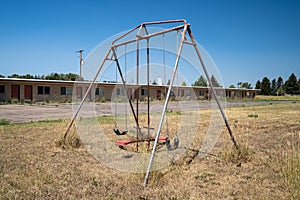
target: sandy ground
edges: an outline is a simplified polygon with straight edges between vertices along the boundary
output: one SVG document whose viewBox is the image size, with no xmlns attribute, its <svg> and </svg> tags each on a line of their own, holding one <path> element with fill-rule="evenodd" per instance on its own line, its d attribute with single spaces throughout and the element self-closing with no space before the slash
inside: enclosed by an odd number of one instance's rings
<svg viewBox="0 0 300 200">
<path fill-rule="evenodd" d="M 72 104 L 55 103 L 51 103 L 47 104 L 35 103 L 37 104 L 16 104 L 0 105 L 0 119 L 6 119 L 13 123 L 17 123 L 39 121 L 46 120 L 67 119 L 71 118 L 77 106 Z M 80 116 L 89 117 L 107 115 L 112 115 L 115 105 L 113 105 L 109 102 L 103 103 L 92 103 L 88 102 L 84 104 L 83 108 L 80 112 Z M 186 102 L 181 102 L 178 107 L 178 103 L 170 102 L 167 109 L 174 109 L 189 110 L 206 109 L 217 106 L 211 102 L 203 101 L 194 102 L 188 101 Z M 222 105 L 229 108 L 232 107 L 236 107 L 245 106 L 266 104 L 266 102 L 227 102 Z M 159 112 L 163 109 L 163 102 L 156 101 L 158 102 L 151 102 L 150 108 L 152 112 Z M 139 104 L 139 113 L 147 113 L 147 103 L 144 102 Z M 125 107 L 119 103 L 118 106 L 118 112 L 128 112 L 130 111 L 125 111 Z M 136 106 L 134 103 L 134 109 Z"/>
</svg>

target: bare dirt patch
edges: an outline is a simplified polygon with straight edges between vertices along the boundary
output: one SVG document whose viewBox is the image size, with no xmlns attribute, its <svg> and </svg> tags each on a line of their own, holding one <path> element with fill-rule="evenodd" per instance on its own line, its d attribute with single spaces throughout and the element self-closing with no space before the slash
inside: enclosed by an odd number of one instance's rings
<svg viewBox="0 0 300 200">
<path fill-rule="evenodd" d="M 70 119 L 73 115 L 74 109 L 72 104 L 68 103 L 44 103 L 28 104 L 14 104 L 0 105 L 0 119 L 6 119 L 12 123 L 32 122 L 46 120 Z M 82 110 L 80 111 L 85 113 L 81 114 L 87 117 L 96 115 L 100 116 L 105 115 L 112 115 L 112 106 L 110 102 L 102 103 L 96 103 L 86 102 L 84 105 L 91 108 Z M 199 109 L 209 109 L 212 103 L 206 101 L 195 104 L 199 102 L 182 102 L 182 110 L 195 110 L 199 105 Z M 252 102 L 227 102 L 227 107 L 234 107 L 256 105 L 266 104 L 266 102 Z M 143 113 L 147 113 L 147 104 L 144 102 L 140 104 L 140 108 L 139 112 Z M 168 108 L 171 109 L 177 106 L 175 102 L 170 102 Z M 151 102 L 152 105 L 163 105 L 164 102 L 156 101 L 158 102 Z M 161 107 L 157 107 L 155 111 L 162 111 L 157 109 Z M 125 112 L 124 108 L 122 112 Z M 118 106 L 121 107 L 126 107 L 124 106 Z"/>
<path fill-rule="evenodd" d="M 201 131 L 185 155 L 171 165 L 157 172 L 152 173 L 148 187 L 143 187 L 144 174 L 122 173 L 109 168 L 91 156 L 83 146 L 79 148 L 63 147 L 57 147 L 56 142 L 64 132 L 68 124 L 68 120 L 63 120 L 59 122 L 46 122 L 15 124 L 0 126 L 0 193 L 1 199 L 129 199 L 286 199 L 290 197 L 284 178 L 276 161 L 280 153 L 286 150 L 286 147 L 292 143 L 291 138 L 299 141 L 299 137 L 290 136 L 300 134 L 300 103 L 287 102 L 280 104 L 270 104 L 226 109 L 226 113 L 235 135 L 240 145 L 248 148 L 249 154 L 246 160 L 233 158 L 229 156 L 232 149 L 232 144 L 225 128 L 215 148 L 208 156 L 200 157 L 194 152 L 201 147 L 201 137 L 206 128 L 210 114 L 208 110 L 199 111 L 205 118 L 198 126 L 202 126 Z"/>
</svg>

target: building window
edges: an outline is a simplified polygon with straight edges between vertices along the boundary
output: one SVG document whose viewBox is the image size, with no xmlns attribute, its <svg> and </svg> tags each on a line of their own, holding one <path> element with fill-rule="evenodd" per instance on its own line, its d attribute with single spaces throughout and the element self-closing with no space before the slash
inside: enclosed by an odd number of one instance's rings
<svg viewBox="0 0 300 200">
<path fill-rule="evenodd" d="M 124 89 L 122 88 L 117 88 L 116 93 L 116 95 L 120 95 L 124 96 L 125 92 L 124 94 Z"/>
<path fill-rule="evenodd" d="M 205 94 L 206 93 L 202 90 L 199 91 L 199 96 L 204 96 Z"/>
<path fill-rule="evenodd" d="M 185 92 L 184 92 L 186 96 L 191 96 L 191 91 L 189 90 L 185 90 Z"/>
<path fill-rule="evenodd" d="M 5 85 L 0 85 L 0 93 L 5 93 Z"/>
<path fill-rule="evenodd" d="M 95 95 L 98 95 L 103 96 L 104 94 L 104 88 L 96 88 Z"/>
<path fill-rule="evenodd" d="M 148 89 L 141 89 L 141 95 L 148 95 Z"/>
<path fill-rule="evenodd" d="M 50 92 L 50 87 L 49 86 L 45 86 L 44 89 L 44 94 L 48 94 L 49 96 Z"/>
<path fill-rule="evenodd" d="M 61 87 L 61 95 L 72 95 L 72 87 Z"/>
<path fill-rule="evenodd" d="M 41 95 L 45 94 L 49 95 L 50 93 L 50 87 L 48 86 L 38 86 L 38 94 Z"/>
<path fill-rule="evenodd" d="M 61 87 L 61 95 L 66 95 L 66 87 Z"/>
</svg>

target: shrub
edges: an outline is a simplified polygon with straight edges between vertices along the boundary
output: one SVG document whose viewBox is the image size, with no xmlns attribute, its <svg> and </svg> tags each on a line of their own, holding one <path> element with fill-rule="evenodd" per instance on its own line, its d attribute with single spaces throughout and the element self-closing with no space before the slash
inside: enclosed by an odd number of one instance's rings
<svg viewBox="0 0 300 200">
<path fill-rule="evenodd" d="M 251 117 L 258 118 L 258 114 L 248 114 L 248 117 Z"/>
<path fill-rule="evenodd" d="M 10 121 L 6 119 L 0 119 L 0 125 L 9 125 L 10 123 Z"/>
<path fill-rule="evenodd" d="M 101 103 L 105 103 L 106 102 L 106 98 L 104 97 L 103 96 L 100 100 Z"/>
</svg>

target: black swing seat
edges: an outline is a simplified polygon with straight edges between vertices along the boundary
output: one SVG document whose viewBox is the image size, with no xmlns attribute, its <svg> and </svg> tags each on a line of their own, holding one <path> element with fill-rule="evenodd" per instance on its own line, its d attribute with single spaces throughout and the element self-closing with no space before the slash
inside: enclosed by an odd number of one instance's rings
<svg viewBox="0 0 300 200">
<path fill-rule="evenodd" d="M 121 132 L 116 128 L 114 128 L 114 133 L 115 131 L 116 135 L 126 135 L 128 131 L 127 130 L 122 132 Z"/>
<path fill-rule="evenodd" d="M 179 141 L 178 137 L 175 137 L 174 139 L 174 143 L 173 148 L 170 142 L 170 139 L 167 135 L 166 140 L 166 146 L 168 150 L 169 151 L 177 149 L 179 145 Z"/>
</svg>

